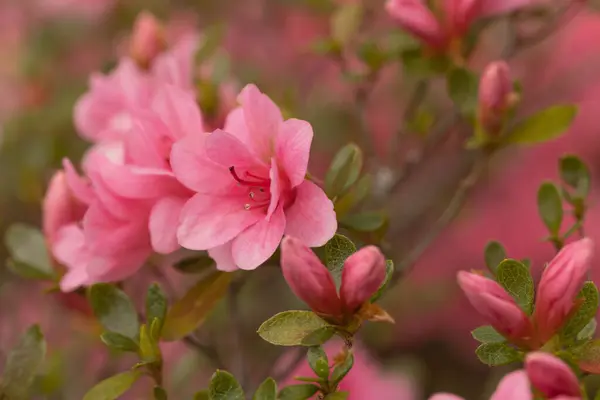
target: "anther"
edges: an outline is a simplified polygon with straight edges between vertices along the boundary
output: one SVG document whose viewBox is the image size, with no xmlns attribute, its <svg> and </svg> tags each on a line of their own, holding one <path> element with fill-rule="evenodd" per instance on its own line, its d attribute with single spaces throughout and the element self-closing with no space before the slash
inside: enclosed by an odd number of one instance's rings
<svg viewBox="0 0 600 400">
<path fill-rule="evenodd" d="M 245 211 L 246 210 L 250 210 L 251 208 L 250 204 L 246 203 L 244 206 Z"/>
</svg>

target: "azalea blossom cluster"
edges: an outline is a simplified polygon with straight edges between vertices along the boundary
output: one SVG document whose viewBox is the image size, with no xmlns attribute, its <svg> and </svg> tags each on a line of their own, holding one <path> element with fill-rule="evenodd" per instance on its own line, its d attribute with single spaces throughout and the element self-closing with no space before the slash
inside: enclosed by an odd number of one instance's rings
<svg viewBox="0 0 600 400">
<path fill-rule="evenodd" d="M 89 90 L 79 100 L 75 108 L 75 124 L 81 136 L 94 143 L 81 162 L 81 175 L 69 159 L 63 161 L 64 168 L 53 177 L 44 202 L 44 230 L 54 256 L 67 270 L 60 284 L 64 292 L 95 283 L 121 280 L 133 274 L 155 253 L 168 254 L 183 248 L 208 251 L 220 270 L 255 269 L 273 255 L 284 235 L 294 236 L 306 246 L 322 246 L 334 235 L 337 225 L 333 204 L 318 185 L 306 178 L 313 131 L 309 122 L 297 119 L 285 120 L 274 102 L 253 85 L 244 87 L 236 98 L 239 104 L 228 111 L 223 125 L 210 131 L 198 105 L 194 84 L 197 71 L 194 66 L 194 56 L 201 39 L 193 34 L 183 38 L 163 51 L 163 39 L 153 21 L 143 14 L 132 39 L 132 58 L 124 57 L 110 74 L 92 74 Z"/>
</svg>

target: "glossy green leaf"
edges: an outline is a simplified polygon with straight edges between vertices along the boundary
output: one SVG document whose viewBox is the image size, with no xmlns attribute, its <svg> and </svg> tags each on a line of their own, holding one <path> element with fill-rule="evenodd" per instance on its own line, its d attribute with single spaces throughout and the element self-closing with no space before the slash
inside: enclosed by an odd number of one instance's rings
<svg viewBox="0 0 600 400">
<path fill-rule="evenodd" d="M 331 326 L 325 321 L 312 312 L 308 311 L 286 311 L 275 315 L 263 323 L 258 330 L 258 334 L 266 341 L 275 345 L 286 346 L 304 345 L 305 338 L 312 333 L 322 328 L 327 328 Z"/>
<path fill-rule="evenodd" d="M 24 224 L 13 224 L 7 230 L 5 236 L 5 244 L 12 258 L 9 267 L 15 273 L 25 278 L 32 279 L 54 279 L 56 276 L 49 254 L 44 236 L 38 229 Z"/>
<path fill-rule="evenodd" d="M 253 400 L 276 400 L 278 391 L 277 384 L 274 379 L 269 377 L 263 381 L 256 391 L 252 399 Z"/>
<path fill-rule="evenodd" d="M 167 314 L 162 334 L 162 339 L 170 341 L 177 340 L 189 334 L 200 326 L 217 303 L 226 293 L 231 280 L 232 274 L 218 271 L 216 271 L 201 280 L 195 285 L 178 301 L 172 305 Z"/>
<path fill-rule="evenodd" d="M 155 386 L 153 390 L 154 400 L 168 400 L 168 396 L 166 390 L 159 386 Z"/>
<path fill-rule="evenodd" d="M 352 353 L 349 353 L 344 361 L 340 364 L 336 365 L 331 374 L 330 382 L 334 385 L 338 385 L 350 371 L 352 369 L 354 362 L 354 357 Z"/>
<path fill-rule="evenodd" d="M 371 302 L 372 303 L 378 300 L 385 292 L 390 281 L 393 276 L 395 269 L 394 265 L 393 260 L 386 260 L 386 276 L 384 281 L 378 290 L 373 295 L 370 300 Z"/>
<path fill-rule="evenodd" d="M 580 332 L 593 320 L 597 313 L 599 305 L 599 294 L 596 285 L 592 282 L 588 280 L 583 286 L 578 295 L 578 300 L 582 302 L 575 313 L 567 322 L 563 327 L 560 336 L 568 340 L 575 340 Z"/>
<path fill-rule="evenodd" d="M 524 312 L 530 315 L 533 311 L 534 289 L 533 281 L 529 269 L 524 264 L 519 261 L 511 259 L 506 259 L 500 263 L 497 269 L 496 279 L 499 284 L 514 298 L 516 302 Z"/>
<path fill-rule="evenodd" d="M 192 257 L 186 258 L 174 264 L 174 268 L 183 273 L 188 273 L 192 274 L 201 273 L 214 268 L 215 264 L 214 260 L 206 255 L 200 255 Z"/>
<path fill-rule="evenodd" d="M 39 326 L 34 325 L 23 334 L 18 343 L 10 352 L 7 358 L 2 377 L 0 379 L 0 399 L 15 400 L 27 400 L 31 399 L 29 391 L 38 370 L 44 359 L 46 352 L 46 343 Z"/>
<path fill-rule="evenodd" d="M 102 341 L 110 348 L 114 350 L 122 351 L 127 352 L 137 352 L 139 348 L 138 344 L 131 338 L 118 333 L 112 332 L 105 332 L 100 335 Z"/>
<path fill-rule="evenodd" d="M 339 6 L 333 14 L 331 18 L 331 35 L 336 41 L 343 45 L 349 42 L 357 32 L 361 23 L 363 15 L 363 7 L 361 3 L 346 3 Z"/>
<path fill-rule="evenodd" d="M 479 80 L 477 76 L 468 70 L 463 68 L 452 68 L 447 74 L 447 89 L 450 97 L 454 103 L 463 113 L 470 114 L 474 114 L 476 110 L 478 102 L 478 86 Z"/>
<path fill-rule="evenodd" d="M 348 214 L 352 208 L 362 202 L 368 195 L 371 189 L 372 183 L 372 179 L 371 175 L 365 174 L 344 194 L 336 199 L 334 206 L 338 219 L 343 219 L 344 216 Z"/>
<path fill-rule="evenodd" d="M 517 350 L 504 343 L 483 343 L 477 348 L 476 353 L 481 362 L 490 366 L 496 366 L 503 365 L 518 361 L 520 360 L 520 355 Z"/>
<path fill-rule="evenodd" d="M 233 375 L 226 371 L 221 370 L 217 370 L 213 375 L 210 382 L 208 391 L 210 400 L 245 400 L 245 396 L 242 388 Z"/>
<path fill-rule="evenodd" d="M 538 191 L 538 211 L 544 223 L 552 235 L 558 236 L 563 217 L 563 210 L 562 201 L 559 190 L 552 182 L 545 182 L 540 187 Z"/>
<path fill-rule="evenodd" d="M 128 391 L 131 387 L 144 373 L 140 370 L 136 369 L 118 374 L 104 380 L 99 383 L 86 393 L 82 400 L 115 400 Z"/>
<path fill-rule="evenodd" d="M 154 282 L 148 289 L 146 300 L 146 320 L 150 328 L 156 319 L 158 325 L 154 326 L 152 332 L 153 340 L 158 341 L 167 313 L 168 304 L 166 296 L 158 284 Z"/>
<path fill-rule="evenodd" d="M 491 326 L 481 326 L 472 331 L 471 333 L 474 339 L 482 343 L 503 343 L 507 340 Z"/>
<path fill-rule="evenodd" d="M 316 375 L 324 379 L 328 379 L 329 375 L 329 364 L 327 355 L 320 345 L 308 348 L 307 357 L 309 365 Z"/>
<path fill-rule="evenodd" d="M 117 333 L 132 338 L 137 338 L 139 331 L 139 327 L 138 316 L 134 306 L 129 298 L 124 292 L 112 285 L 104 283 L 94 284 L 90 289 L 89 296 L 91 305 L 94 313 L 103 327 L 108 331 Z"/>
<path fill-rule="evenodd" d="M 325 178 L 325 190 L 330 198 L 338 197 L 343 194 L 353 185 L 358 181 L 363 164 L 363 157 L 362 150 L 355 143 L 351 143 L 340 149 L 333 159 Z"/>
<path fill-rule="evenodd" d="M 568 185 L 575 190 L 578 197 L 585 197 L 589 193 L 590 187 L 590 181 L 591 179 L 589 170 L 586 164 L 579 158 L 573 155 L 562 156 L 560 160 L 560 169 L 561 179 Z"/>
<path fill-rule="evenodd" d="M 353 242 L 345 236 L 337 233 L 331 240 L 329 240 L 325 246 L 325 263 L 328 269 L 331 273 L 334 280 L 338 286 L 340 285 L 344 261 L 357 250 Z"/>
<path fill-rule="evenodd" d="M 278 400 L 305 400 L 310 398 L 318 392 L 319 388 L 312 384 L 300 384 L 296 385 L 291 385 L 284 388 L 279 392 Z"/>
<path fill-rule="evenodd" d="M 508 135 L 506 139 L 508 143 L 525 144 L 534 144 L 547 141 L 555 138 L 561 135 L 569 128 L 577 113 L 577 107 L 573 105 L 556 105 L 543 110 L 529 117 L 516 126 L 514 130 Z"/>
<path fill-rule="evenodd" d="M 332 326 L 325 326 L 314 331 L 305 336 L 302 340 L 300 344 L 303 346 L 316 346 L 321 345 L 327 342 L 335 333 L 335 328 Z"/>
<path fill-rule="evenodd" d="M 502 261 L 507 258 L 505 249 L 500 242 L 494 241 L 490 241 L 486 246 L 484 253 L 485 263 L 489 270 L 495 274 L 497 268 Z"/>
</svg>

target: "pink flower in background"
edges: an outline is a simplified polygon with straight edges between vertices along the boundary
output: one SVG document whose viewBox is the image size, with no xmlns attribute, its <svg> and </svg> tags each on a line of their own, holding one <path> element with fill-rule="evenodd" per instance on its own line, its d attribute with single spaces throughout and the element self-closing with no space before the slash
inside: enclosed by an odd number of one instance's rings
<svg viewBox="0 0 600 400">
<path fill-rule="evenodd" d="M 174 173 L 181 182 L 196 193 L 187 203 L 183 210 L 177 235 L 181 246 L 195 250 L 209 250 L 209 254 L 217 261 L 217 267 L 223 270 L 254 269 L 267 260 L 276 250 L 284 234 L 295 237 L 308 246 L 322 246 L 334 235 L 337 225 L 333 204 L 316 184 L 305 179 L 313 133 L 309 123 L 298 119 L 283 120 L 279 108 L 253 85 L 248 85 L 239 96 L 240 107 L 230 113 L 224 129 L 209 134 L 197 133 L 186 137 L 175 144 L 170 158 Z"/>
<path fill-rule="evenodd" d="M 511 104 L 513 91 L 513 83 L 510 74 L 509 66 L 503 61 L 498 61 L 488 64 L 484 70 L 480 81 L 479 90 L 479 102 L 478 117 L 482 125 L 489 134 L 495 134 L 502 126 L 502 121 L 508 108 Z"/>
<path fill-rule="evenodd" d="M 85 204 L 81 202 L 72 194 L 67 182 L 67 179 L 64 171 L 58 171 L 53 175 L 44 198 L 42 206 L 43 219 L 42 224 L 43 232 L 51 245 L 55 242 L 58 231 L 64 226 L 81 220 L 87 208 Z"/>
<path fill-rule="evenodd" d="M 332 277 L 327 269 L 313 252 L 298 240 L 291 237 L 285 237 L 282 243 L 281 250 L 281 264 L 283 275 L 294 294 L 305 302 L 317 313 L 333 316 L 352 315 L 374 294 L 384 281 L 386 275 L 385 266 L 385 258 L 379 249 L 374 246 L 368 246 L 361 249 L 349 257 L 344 263 L 339 297 Z"/>
<path fill-rule="evenodd" d="M 152 62 L 161 52 L 165 50 L 166 42 L 164 28 L 160 22 L 155 16 L 148 12 L 144 11 L 139 14 L 135 21 L 130 41 L 129 50 L 130 55 L 141 67 L 148 67 Z"/>
</svg>

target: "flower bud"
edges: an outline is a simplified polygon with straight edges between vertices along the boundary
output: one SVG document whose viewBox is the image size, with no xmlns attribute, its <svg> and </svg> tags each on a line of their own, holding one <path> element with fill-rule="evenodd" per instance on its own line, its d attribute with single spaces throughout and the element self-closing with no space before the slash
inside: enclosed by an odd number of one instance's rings
<svg viewBox="0 0 600 400">
<path fill-rule="evenodd" d="M 585 238 L 567 245 L 557 254 L 544 270 L 538 288 L 536 296 L 535 319 L 540 339 L 544 342 L 551 338 L 566 321 L 574 308 L 576 297 L 584 282 L 592 260 L 594 245 L 591 239 Z"/>
<path fill-rule="evenodd" d="M 82 218 L 85 210 L 83 205 L 78 202 L 73 196 L 67 182 L 66 176 L 64 171 L 59 171 L 54 174 L 51 180 L 43 201 L 42 207 L 43 211 L 43 219 L 42 224 L 44 233 L 49 242 L 53 243 L 60 228 Z"/>
<path fill-rule="evenodd" d="M 527 316 L 519 307 L 511 296 L 496 282 L 479 275 L 463 271 L 458 272 L 458 282 L 469 301 L 479 314 L 499 332 L 509 338 L 517 340 L 529 338 L 532 332 L 531 324 Z"/>
<path fill-rule="evenodd" d="M 523 370 L 517 370 L 505 375 L 503 379 L 499 383 L 495 391 L 490 398 L 490 400 L 533 400 L 529 380 L 525 371 Z"/>
<path fill-rule="evenodd" d="M 159 54 L 166 48 L 166 41 L 163 27 L 160 23 L 151 13 L 144 11 L 139 14 L 135 22 L 130 43 L 130 55 L 137 63 L 141 68 L 148 68 L 151 63 L 155 58 Z"/>
<path fill-rule="evenodd" d="M 342 276 L 342 281 L 340 291 L 340 296 L 345 312 L 353 313 L 377 291 L 385 279 L 386 273 L 385 258 L 379 249 L 374 246 L 366 246 L 350 256 L 345 260 Z"/>
<path fill-rule="evenodd" d="M 473 21 L 478 15 L 482 4 L 482 0 L 447 0 L 444 2 L 445 8 L 447 24 L 452 34 L 459 37 L 464 35 L 468 30 Z"/>
<path fill-rule="evenodd" d="M 341 303 L 338 297 L 336 288 L 332 278 L 329 272 L 312 250 L 305 246 L 298 240 L 287 235 L 283 240 L 281 246 L 281 262 L 282 272 L 284 277 L 294 294 L 306 303 L 316 312 L 322 314 L 335 316 L 342 315 Z"/>
<path fill-rule="evenodd" d="M 485 69 L 482 75 L 479 88 L 479 115 L 481 123 L 488 132 L 493 133 L 499 129 L 504 113 L 511 103 L 513 90 L 509 67 L 504 61 L 498 61 L 489 64 Z"/>
<path fill-rule="evenodd" d="M 568 365 L 558 358 L 548 353 L 540 352 L 534 352 L 527 355 L 525 362 L 525 368 L 532 386 L 539 390 L 547 399 L 555 399 L 561 396 L 579 398 L 581 398 L 581 391 L 578 379 Z"/>
<path fill-rule="evenodd" d="M 433 13 L 429 10 L 423 2 L 419 0 L 388 0 L 386 4 L 386 10 L 403 28 L 430 46 L 436 48 L 444 47 L 448 41 L 445 32 Z"/>
</svg>

